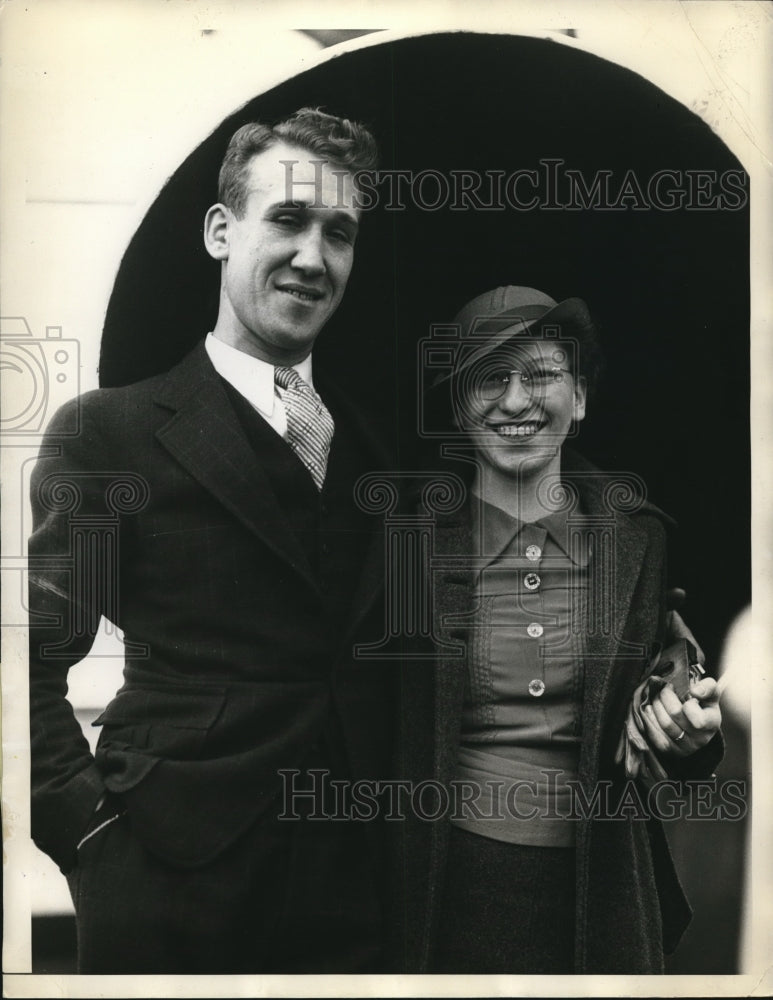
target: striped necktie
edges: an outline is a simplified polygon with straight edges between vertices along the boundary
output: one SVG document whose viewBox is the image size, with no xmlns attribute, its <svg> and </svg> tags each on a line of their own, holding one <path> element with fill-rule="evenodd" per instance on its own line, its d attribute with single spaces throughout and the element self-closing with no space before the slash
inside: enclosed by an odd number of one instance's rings
<svg viewBox="0 0 773 1000">
<path fill-rule="evenodd" d="M 287 436 L 288 442 L 310 473 L 318 490 L 322 489 L 325 477 L 329 450 L 334 431 L 333 419 L 318 394 L 301 377 L 293 368 L 276 367 L 274 374 L 275 383 L 283 390 L 282 396 L 287 418 Z"/>
</svg>

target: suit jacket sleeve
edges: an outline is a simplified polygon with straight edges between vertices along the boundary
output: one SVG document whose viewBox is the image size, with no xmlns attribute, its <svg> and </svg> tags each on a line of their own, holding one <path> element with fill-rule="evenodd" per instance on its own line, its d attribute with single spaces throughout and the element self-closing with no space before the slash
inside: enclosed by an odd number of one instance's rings
<svg viewBox="0 0 773 1000">
<path fill-rule="evenodd" d="M 704 746 L 686 757 L 660 756 L 660 759 L 670 778 L 677 781 L 704 780 L 712 777 L 714 772 L 723 759 L 724 753 L 724 741 L 721 731 L 718 731 L 712 739 Z"/>
<path fill-rule="evenodd" d="M 86 570 L 87 559 L 73 530 L 75 525 L 87 526 L 100 512 L 99 470 L 111 469 L 96 421 L 90 420 L 85 397 L 69 402 L 55 415 L 48 430 L 31 481 L 33 531 L 29 543 L 29 658 L 30 676 L 32 839 L 66 871 L 76 864 L 76 846 L 105 788 L 70 703 L 66 700 L 68 669 L 89 652 L 104 609 L 104 587 L 96 585 Z M 63 436 L 62 430 L 71 425 L 71 408 L 82 406 L 80 432 L 74 437 Z"/>
<path fill-rule="evenodd" d="M 675 780 L 697 780 L 711 777 L 724 756 L 724 741 L 720 730 L 706 745 L 687 757 L 666 757 L 661 759 L 670 777 Z M 664 641 L 665 645 L 684 636 L 697 644 L 697 640 L 689 628 L 678 615 L 668 615 L 667 620 L 668 631 Z"/>
<path fill-rule="evenodd" d="M 724 756 L 724 742 L 721 732 L 717 732 L 710 742 L 692 754 L 685 757 L 670 755 L 657 755 L 670 779 L 676 781 L 701 780 L 710 778 Z M 697 642 L 689 627 L 677 616 L 676 623 L 671 615 L 667 614 L 665 620 L 666 633 L 662 638 L 664 647 L 684 636 Z M 668 596 L 666 594 L 666 608 L 670 611 Z"/>
</svg>

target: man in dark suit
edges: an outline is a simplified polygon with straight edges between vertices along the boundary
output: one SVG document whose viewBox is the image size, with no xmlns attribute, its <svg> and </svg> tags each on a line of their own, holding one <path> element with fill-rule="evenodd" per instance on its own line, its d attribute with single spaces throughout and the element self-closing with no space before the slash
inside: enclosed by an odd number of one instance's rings
<svg viewBox="0 0 773 1000">
<path fill-rule="evenodd" d="M 63 407 L 51 423 L 32 481 L 34 528 L 29 547 L 33 838 L 67 874 L 76 909 L 80 972 L 353 972 L 379 969 L 383 924 L 382 848 L 377 825 L 314 820 L 330 812 L 320 790 L 325 775 L 345 781 L 384 774 L 390 752 L 391 691 L 386 672 L 353 660 L 354 640 L 379 608 L 379 529 L 354 502 L 356 479 L 385 462 L 363 419 L 312 371 L 312 345 L 345 294 L 360 218 L 355 173 L 375 166 L 375 143 L 363 126 L 305 108 L 272 128 L 253 122 L 233 135 L 220 171 L 219 201 L 206 212 L 205 248 L 221 265 L 219 312 L 214 330 L 172 371 L 128 387 L 91 392 Z M 125 683 L 97 721 L 103 730 L 93 758 L 66 697 L 68 669 L 87 654 L 103 614 L 125 633 Z M 80 431 L 67 436 L 76 412 Z"/>
</svg>

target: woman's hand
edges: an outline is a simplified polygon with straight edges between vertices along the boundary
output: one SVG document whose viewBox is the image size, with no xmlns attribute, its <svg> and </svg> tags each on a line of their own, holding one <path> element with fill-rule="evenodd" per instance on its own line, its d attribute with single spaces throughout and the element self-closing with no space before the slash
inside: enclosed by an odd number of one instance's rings
<svg viewBox="0 0 773 1000">
<path fill-rule="evenodd" d="M 721 711 L 719 706 L 720 692 L 716 680 L 707 676 L 691 684 L 690 696 L 682 703 L 671 686 L 667 684 L 643 711 L 651 747 L 661 755 L 688 756 L 707 744 L 719 730 L 721 723 Z"/>
</svg>

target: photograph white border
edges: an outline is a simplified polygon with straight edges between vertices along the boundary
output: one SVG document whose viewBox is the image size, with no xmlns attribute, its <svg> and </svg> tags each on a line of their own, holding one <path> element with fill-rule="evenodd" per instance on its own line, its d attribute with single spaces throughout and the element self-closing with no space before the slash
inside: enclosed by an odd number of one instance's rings
<svg viewBox="0 0 773 1000">
<path fill-rule="evenodd" d="M 24 316 L 38 338 L 47 326 L 58 326 L 81 344 L 80 391 L 95 386 L 99 338 L 110 289 L 124 249 L 167 177 L 228 114 L 272 85 L 343 53 L 411 35 L 450 30 L 509 33 L 544 38 L 589 52 L 636 71 L 703 118 L 741 162 L 751 177 L 753 556 L 754 605 L 746 640 L 752 683 L 752 772 L 765 776 L 771 759 L 770 618 L 773 573 L 770 456 L 773 371 L 772 111 L 773 4 L 761 2 L 678 2 L 674 0 L 491 2 L 476 7 L 460 2 L 313 3 L 185 0 L 37 0 L 0 2 L 0 173 L 2 177 L 0 283 L 3 316 Z M 700 977 L 496 977 L 244 977 L 138 977 L 40 976 L 24 973 L 29 967 L 29 763 L 25 632 L 18 614 L 19 587 L 3 586 L 3 826 L 5 853 L 3 970 L 6 996 L 386 996 L 561 995 L 582 996 L 765 995 L 773 992 L 773 918 L 772 810 L 767 780 L 755 784 L 744 975 Z M 23 556 L 20 451 L 3 446 L 3 577 L 15 580 Z M 67 221 L 46 233 L 39 228 L 37 206 L 75 199 L 84 185 L 90 189 L 94 211 L 75 232 Z M 379 31 L 321 50 L 298 31 L 318 28 Z M 710 401 L 697 400 L 711 421 Z"/>
</svg>

